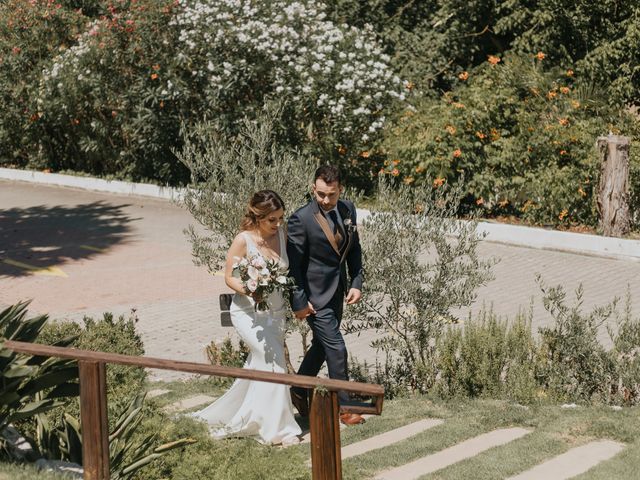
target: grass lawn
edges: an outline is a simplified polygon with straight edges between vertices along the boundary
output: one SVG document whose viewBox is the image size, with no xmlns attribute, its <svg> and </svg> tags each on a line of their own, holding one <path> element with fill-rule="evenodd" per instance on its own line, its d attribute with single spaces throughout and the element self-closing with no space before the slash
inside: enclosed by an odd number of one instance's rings
<svg viewBox="0 0 640 480">
<path fill-rule="evenodd" d="M 614 458 L 599 465 L 578 478 L 582 480 L 635 478 L 640 470 L 640 406 L 616 411 L 609 407 L 590 407 L 562 408 L 557 405 L 524 406 L 505 401 L 456 399 L 448 401 L 425 396 L 386 401 L 382 416 L 370 418 L 364 425 L 346 428 L 342 433 L 342 445 L 356 442 L 424 418 L 441 418 L 445 423 L 385 448 L 347 459 L 343 463 L 343 477 L 347 480 L 372 479 L 377 472 L 398 466 L 494 429 L 517 426 L 529 429 L 531 433 L 503 446 L 488 450 L 474 457 L 428 475 L 423 479 L 478 480 L 502 479 L 528 469 L 572 448 L 597 439 L 610 439 L 626 444 L 626 448 Z M 188 436 L 198 439 L 198 443 L 181 450 L 173 451 L 141 471 L 136 480 L 169 479 L 173 480 L 298 479 L 311 479 L 308 444 L 286 448 L 264 446 L 250 439 L 234 439 L 215 441 L 209 438 L 205 425 L 173 412 L 154 416 L 140 426 L 144 430 L 160 434 L 165 440 Z M 190 381 L 152 384 L 149 389 L 163 388 L 171 391 L 148 401 L 161 409 L 179 400 L 202 394 L 217 397 L 226 389 L 209 380 L 188 380 Z M 34 472 L 26 473 L 12 466 L 0 465 L 0 479 L 25 480 L 37 477 Z M 56 480 L 63 477 L 41 474 L 36 478 Z"/>
<path fill-rule="evenodd" d="M 489 450 L 475 457 L 424 477 L 426 479 L 501 479 L 528 469 L 554 456 L 595 439 L 610 439 L 625 443 L 627 447 L 621 454 L 589 471 L 580 479 L 602 479 L 631 478 L 640 470 L 640 407 L 615 410 L 609 407 L 590 407 L 562 408 L 558 405 L 524 406 L 504 401 L 459 399 L 448 401 L 422 396 L 386 401 L 382 416 L 370 418 L 364 425 L 346 428 L 342 433 L 343 445 L 353 443 L 424 418 L 442 418 L 443 424 L 388 447 L 382 451 L 374 451 L 343 461 L 344 480 L 370 479 L 379 471 L 400 465 L 451 446 L 464 440 L 495 429 L 515 426 L 530 429 L 531 433 L 504 446 Z M 279 453 L 270 461 L 266 461 L 263 450 L 259 456 L 260 462 L 270 466 L 271 476 L 261 477 L 257 472 L 253 478 L 311 478 L 307 470 L 303 476 L 280 476 L 279 472 L 287 471 L 292 474 L 292 464 L 308 458 L 309 445 L 302 445 L 284 450 L 274 447 L 258 447 Z M 172 392 L 154 400 L 164 405 L 190 395 L 201 393 L 217 396 L 224 390 L 210 382 L 199 380 L 161 385 Z M 247 440 L 228 441 L 228 455 L 236 456 L 237 449 L 245 449 L 254 442 Z M 217 465 L 212 457 L 211 466 Z"/>
<path fill-rule="evenodd" d="M 57 474 L 50 472 L 46 472 L 40 471 L 33 467 L 29 466 L 16 465 L 3 463 L 0 463 L 0 480 L 32 480 L 36 478 L 39 480 L 68 480 L 72 477 Z"/>
</svg>

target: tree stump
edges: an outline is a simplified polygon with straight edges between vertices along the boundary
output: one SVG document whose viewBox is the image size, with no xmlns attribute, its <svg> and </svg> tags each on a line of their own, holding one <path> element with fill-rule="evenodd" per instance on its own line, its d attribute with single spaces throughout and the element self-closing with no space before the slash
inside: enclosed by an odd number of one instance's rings
<svg viewBox="0 0 640 480">
<path fill-rule="evenodd" d="M 630 138 L 610 134 L 605 137 L 598 137 L 596 145 L 601 159 L 600 179 L 597 200 L 597 206 L 600 218 L 600 228 L 605 236 L 624 237 L 630 230 L 629 194 L 629 158 Z"/>
</svg>

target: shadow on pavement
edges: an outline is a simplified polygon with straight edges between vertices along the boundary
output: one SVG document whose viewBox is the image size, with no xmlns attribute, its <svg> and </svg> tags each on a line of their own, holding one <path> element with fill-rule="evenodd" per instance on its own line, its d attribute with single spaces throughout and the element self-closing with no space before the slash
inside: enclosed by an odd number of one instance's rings
<svg viewBox="0 0 640 480">
<path fill-rule="evenodd" d="M 0 210 L 0 276 L 9 276 L 16 277 L 29 274 L 35 269 L 45 269 L 58 266 L 66 261 L 91 258 L 107 252 L 110 247 L 125 241 L 130 231 L 129 223 L 136 221 L 125 214 L 124 209 L 129 205 L 112 205 L 102 201 L 75 206 L 38 206 Z"/>
</svg>

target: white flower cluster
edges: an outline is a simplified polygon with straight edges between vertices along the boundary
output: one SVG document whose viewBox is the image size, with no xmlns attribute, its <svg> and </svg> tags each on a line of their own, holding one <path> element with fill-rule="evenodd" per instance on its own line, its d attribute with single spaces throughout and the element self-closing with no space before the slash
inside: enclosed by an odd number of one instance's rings
<svg viewBox="0 0 640 480">
<path fill-rule="evenodd" d="M 403 84 L 389 66 L 389 57 L 384 54 L 371 28 L 357 29 L 344 24 L 338 25 L 326 18 L 323 5 L 313 0 L 276 0 L 269 2 L 258 0 L 181 0 L 182 10 L 171 23 L 178 28 L 183 64 L 196 65 L 191 75 L 206 82 L 214 95 L 224 95 L 227 89 L 250 82 L 261 82 L 262 91 L 288 97 L 303 110 L 325 118 L 335 132 L 358 132 L 365 142 L 371 134 L 383 127 L 385 119 L 382 113 L 387 105 L 396 100 L 404 100 Z"/>
</svg>

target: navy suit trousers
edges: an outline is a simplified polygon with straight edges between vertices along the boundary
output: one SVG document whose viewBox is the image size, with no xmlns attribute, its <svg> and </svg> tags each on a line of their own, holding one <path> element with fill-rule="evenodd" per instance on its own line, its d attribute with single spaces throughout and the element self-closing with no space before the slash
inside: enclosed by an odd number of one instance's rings
<svg viewBox="0 0 640 480">
<path fill-rule="evenodd" d="M 348 380 L 348 356 L 346 346 L 340 328 L 340 323 L 342 318 L 344 297 L 343 290 L 340 285 L 329 303 L 323 308 L 317 310 L 315 315 L 306 318 L 313 333 L 312 343 L 303 360 L 297 374 L 316 377 L 326 359 L 329 377 L 333 379 Z M 339 391 L 338 395 L 339 403 L 343 404 L 348 401 L 348 393 Z M 298 393 L 303 393 L 297 388 Z"/>
</svg>

